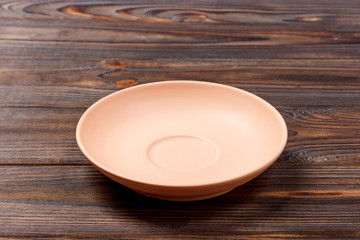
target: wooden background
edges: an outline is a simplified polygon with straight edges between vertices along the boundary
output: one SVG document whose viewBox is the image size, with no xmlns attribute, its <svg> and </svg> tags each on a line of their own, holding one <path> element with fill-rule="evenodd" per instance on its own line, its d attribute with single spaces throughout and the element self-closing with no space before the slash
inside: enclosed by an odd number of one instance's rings
<svg viewBox="0 0 360 240">
<path fill-rule="evenodd" d="M 54 1 L 1 1 L 0 10 L 0 238 L 22 239 L 91 238 L 162 239 L 166 238 L 231 239 L 360 239 L 360 0 L 281 0 L 237 1 L 194 0 Z M 77 121 L 86 108 L 105 95 L 129 86 L 168 79 L 188 79 L 222 83 L 250 91 L 267 100 L 279 110 L 286 120 L 289 131 L 289 140 L 285 151 L 273 166 L 256 179 L 223 196 L 203 201 L 184 203 L 160 201 L 141 196 L 109 180 L 92 167 L 82 155 L 76 145 L 75 132 Z"/>
</svg>

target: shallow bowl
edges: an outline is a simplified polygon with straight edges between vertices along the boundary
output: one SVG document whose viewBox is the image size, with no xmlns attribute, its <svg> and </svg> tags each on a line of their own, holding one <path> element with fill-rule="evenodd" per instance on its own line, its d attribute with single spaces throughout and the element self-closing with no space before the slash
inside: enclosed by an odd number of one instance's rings
<svg viewBox="0 0 360 240">
<path fill-rule="evenodd" d="M 164 200 L 185 201 L 207 199 L 227 192 L 259 175 L 277 159 L 285 147 L 287 139 L 287 128 L 284 120 L 277 110 L 267 102 L 248 92 L 233 87 L 213 83 L 194 81 L 166 81 L 139 85 L 118 91 L 103 98 L 88 108 L 79 121 L 76 132 L 77 142 L 82 152 L 91 163 L 108 177 L 144 195 Z"/>
</svg>

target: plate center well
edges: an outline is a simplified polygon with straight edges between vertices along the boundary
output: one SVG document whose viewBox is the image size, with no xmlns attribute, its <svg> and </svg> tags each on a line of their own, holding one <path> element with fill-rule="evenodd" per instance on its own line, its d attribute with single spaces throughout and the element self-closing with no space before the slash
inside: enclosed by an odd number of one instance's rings
<svg viewBox="0 0 360 240">
<path fill-rule="evenodd" d="M 209 142 L 203 139 L 197 137 L 191 136 L 169 136 L 158 140 L 151 144 L 147 152 L 149 159 L 154 163 L 159 166 L 170 170 L 186 172 L 191 171 L 198 170 L 207 167 L 212 164 L 216 162 L 217 156 L 217 152 L 215 147 Z"/>
</svg>

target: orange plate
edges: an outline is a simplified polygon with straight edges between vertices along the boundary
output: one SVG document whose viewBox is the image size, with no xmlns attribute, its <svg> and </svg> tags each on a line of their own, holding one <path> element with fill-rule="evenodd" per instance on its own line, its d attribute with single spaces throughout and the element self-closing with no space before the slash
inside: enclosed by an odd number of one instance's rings
<svg viewBox="0 0 360 240">
<path fill-rule="evenodd" d="M 105 97 L 94 104 L 82 115 L 77 127 L 76 136 L 79 147 L 90 162 L 108 177 L 144 195 L 165 200 L 186 201 L 205 199 L 223 194 L 259 175 L 277 159 L 285 147 L 287 139 L 287 130 L 285 122 L 277 110 L 264 100 L 248 92 L 224 85 L 197 81 L 167 81 L 139 85 L 116 92 Z"/>
</svg>

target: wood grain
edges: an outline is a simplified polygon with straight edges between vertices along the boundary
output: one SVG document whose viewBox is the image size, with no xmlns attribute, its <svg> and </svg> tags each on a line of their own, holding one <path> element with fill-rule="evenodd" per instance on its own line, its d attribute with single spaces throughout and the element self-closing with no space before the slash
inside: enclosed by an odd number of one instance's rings
<svg viewBox="0 0 360 240">
<path fill-rule="evenodd" d="M 6 237 L 19 232 L 37 236 L 47 235 L 49 231 L 56 236 L 74 236 L 90 237 L 95 236 L 141 237 L 149 236 L 158 237 L 178 236 L 189 237 L 193 235 L 220 239 L 228 237 L 232 238 L 258 236 L 265 238 L 280 237 L 298 238 L 303 237 L 327 237 L 333 236 L 352 237 L 359 236 L 358 224 L 360 220 L 358 199 L 360 195 L 359 186 L 360 175 L 358 167 L 351 169 L 335 167 L 309 167 L 305 166 L 294 169 L 273 167 L 251 182 L 221 197 L 203 201 L 188 203 L 178 203 L 155 200 L 144 197 L 109 180 L 90 166 L 63 166 L 55 167 L 37 166 L 15 166 L 11 167 L 0 167 L 0 188 L 2 193 L 0 197 L 0 222 L 0 232 Z"/>
<path fill-rule="evenodd" d="M 0 0 L 0 239 L 244 239 L 360 239 L 360 233 L 360 161 L 360 5 L 358 0 L 335 0 L 303 1 L 281 0 L 268 1 L 166 0 L 72 0 L 66 1 Z M 149 199 L 111 181 L 95 170 L 81 154 L 75 142 L 75 129 L 78 120 L 85 109 L 102 97 L 117 90 L 141 84 L 172 79 L 185 79 L 223 83 L 253 92 L 277 107 L 285 119 L 289 130 L 289 140 L 284 152 L 271 168 L 254 180 L 221 197 L 198 202 L 176 203 Z"/>
<path fill-rule="evenodd" d="M 1 5 L 0 18 L 0 50 L 1 54 L 0 85 L 1 106 L 89 106 L 96 100 L 120 88 L 129 86 L 121 81 L 141 83 L 174 79 L 190 79 L 224 83 L 252 91 L 275 105 L 308 106 L 359 106 L 360 101 L 359 78 L 360 36 L 357 32 L 360 22 L 359 6 L 356 1 L 329 1 L 305 2 L 295 4 L 291 1 L 280 1 L 272 3 L 261 1 L 256 3 L 231 1 L 226 3 L 185 1 L 182 6 L 174 2 L 151 1 L 121 2 L 114 1 L 70 2 L 47 1 L 43 2 L 21 1 L 5 2 Z M 125 62 L 121 67 L 111 67 L 111 62 Z"/>
<path fill-rule="evenodd" d="M 129 60 L 125 58 L 109 59 L 94 59 L 90 60 L 62 58 L 56 55 L 52 57 L 37 56 L 19 57 L 12 59 L 0 59 L 0 107 L 34 107 L 38 106 L 57 107 L 61 106 L 78 107 L 87 107 L 102 97 L 122 88 L 149 82 L 176 79 L 184 79 L 217 82 L 240 88 L 254 93 L 275 105 L 328 107 L 339 106 L 360 106 L 360 60 L 287 60 L 279 59 L 275 60 L 247 59 L 169 59 L 143 60 Z"/>
<path fill-rule="evenodd" d="M 86 109 L 56 109 L 38 108 L 12 109 L 0 108 L 0 129 L 1 135 L 0 142 L 0 164 L 83 164 L 87 162 L 79 150 L 76 143 L 75 134 L 76 125 L 81 115 Z"/>
<path fill-rule="evenodd" d="M 76 125 L 81 115 L 86 109 L 81 108 L 0 108 L 0 164 L 73 164 L 88 164 L 78 149 L 75 139 L 75 133 Z M 335 108 L 331 109 L 315 108 L 278 108 L 285 119 L 289 130 L 289 139 L 286 149 L 277 162 L 278 165 L 306 165 L 359 166 L 360 146 L 360 109 L 355 108 L 341 109 Z"/>
<path fill-rule="evenodd" d="M 258 47 L 251 50 L 258 52 L 262 50 L 261 46 L 305 46 L 309 45 L 318 50 L 313 57 L 321 57 L 321 49 L 327 45 L 332 46 L 322 56 L 334 57 L 336 53 L 341 54 L 343 47 L 359 43 L 358 25 L 360 21 L 359 5 L 355 0 L 337 1 L 307 1 L 295 4 L 290 0 L 277 1 L 270 3 L 266 1 L 258 1 L 254 3 L 250 1 L 229 1 L 225 2 L 213 1 L 183 1 L 181 5 L 174 1 L 156 1 L 69 1 L 65 2 L 53 1 L 36 2 L 32 1 L 16 1 L 10 2 L 4 1 L 1 6 L 0 19 L 4 24 L 1 28 L 0 39 L 31 42 L 42 41 L 97 43 L 103 46 L 107 43 L 134 44 L 138 47 L 146 45 L 186 45 L 196 51 L 193 46 L 197 45 L 210 47 L 215 52 L 220 45 L 224 55 L 230 51 L 236 52 L 242 44 L 247 47 L 252 45 Z M 278 49 L 278 53 L 284 56 L 292 56 L 291 50 L 287 53 Z M 347 52 L 347 57 L 357 57 L 351 52 Z M 301 49 L 309 55 L 307 49 Z"/>
</svg>

